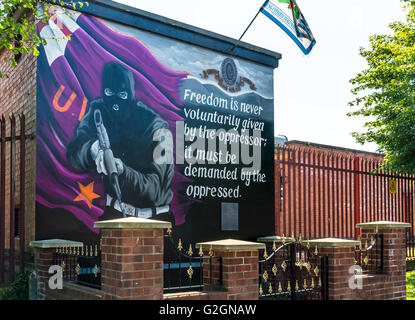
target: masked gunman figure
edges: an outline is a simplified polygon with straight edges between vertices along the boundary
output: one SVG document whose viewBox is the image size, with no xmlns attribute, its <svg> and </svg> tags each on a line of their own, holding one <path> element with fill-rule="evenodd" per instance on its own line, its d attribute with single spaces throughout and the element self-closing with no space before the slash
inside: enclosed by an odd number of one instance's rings
<svg viewBox="0 0 415 320">
<path fill-rule="evenodd" d="M 67 147 L 67 156 L 73 166 L 84 172 L 95 170 L 102 175 L 107 198 L 106 207 L 100 220 L 119 218 L 123 216 L 134 216 L 142 218 L 152 218 L 169 212 L 169 205 L 173 195 L 171 184 L 174 172 L 173 162 L 166 163 L 153 158 L 154 151 L 160 142 L 153 138 L 168 130 L 168 125 L 157 113 L 135 98 L 135 85 L 132 71 L 121 64 L 114 62 L 104 66 L 102 82 L 102 97 L 91 102 L 88 111 L 76 129 L 74 138 Z M 163 153 L 173 155 L 173 150 L 172 140 L 163 142 Z"/>
</svg>

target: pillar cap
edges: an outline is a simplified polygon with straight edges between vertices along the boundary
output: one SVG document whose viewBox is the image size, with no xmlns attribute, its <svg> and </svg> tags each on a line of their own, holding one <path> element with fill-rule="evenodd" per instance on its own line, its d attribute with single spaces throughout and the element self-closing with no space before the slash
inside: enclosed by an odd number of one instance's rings
<svg viewBox="0 0 415 320">
<path fill-rule="evenodd" d="M 411 227 L 411 224 L 407 223 L 398 222 L 384 221 L 377 221 L 379 222 L 360 223 L 356 225 L 356 228 L 375 228 L 373 229 L 380 228 L 386 228 L 391 229 L 389 228 L 396 229 L 403 228 L 407 228 Z"/>
<path fill-rule="evenodd" d="M 273 235 L 275 236 L 271 236 L 261 237 L 257 238 L 257 241 L 260 242 L 265 242 L 263 243 L 272 242 L 283 242 L 283 240 L 286 242 L 290 242 L 295 241 L 295 239 L 291 237 L 285 237 L 279 236 Z"/>
<path fill-rule="evenodd" d="M 61 239 L 49 239 L 47 240 L 42 240 L 32 241 L 30 242 L 29 246 L 33 248 L 52 248 L 71 247 L 83 247 L 83 242 L 65 240 Z"/>
<path fill-rule="evenodd" d="M 131 217 L 127 217 L 129 218 L 124 218 L 95 222 L 94 225 L 95 228 L 106 229 L 164 229 L 171 228 L 171 224 L 170 222 L 141 218 Z"/>
<path fill-rule="evenodd" d="M 196 244 L 196 248 L 200 248 L 201 245 L 203 249 L 203 247 L 206 248 L 211 248 L 215 250 L 227 251 L 231 251 L 250 250 L 265 249 L 265 244 L 263 243 L 251 242 L 239 240 L 231 239 L 225 239 L 227 240 L 222 240 L 214 241 L 199 243 Z"/>
<path fill-rule="evenodd" d="M 325 239 L 320 239 L 310 240 L 308 241 L 310 245 L 311 246 L 315 246 L 323 248 L 335 248 L 350 247 L 354 247 L 360 245 L 360 241 L 342 239 L 334 238 L 323 238 Z"/>
</svg>

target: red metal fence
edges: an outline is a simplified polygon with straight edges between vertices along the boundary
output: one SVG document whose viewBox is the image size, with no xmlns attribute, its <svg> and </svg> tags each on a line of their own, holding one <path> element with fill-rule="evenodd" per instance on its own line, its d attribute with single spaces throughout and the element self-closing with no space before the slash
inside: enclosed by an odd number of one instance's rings
<svg viewBox="0 0 415 320">
<path fill-rule="evenodd" d="M 13 113 L 7 121 L 3 115 L 0 120 L 0 283 L 5 281 L 6 271 L 6 267 L 8 264 L 9 281 L 13 281 L 15 277 L 15 267 L 17 262 L 19 267 L 19 273 L 24 270 L 25 230 L 25 223 L 24 219 L 25 215 L 25 143 L 26 139 L 25 130 L 25 117 L 23 113 L 18 116 L 20 125 L 19 131 L 17 131 L 16 124 L 16 118 Z M 18 257 L 16 257 L 16 250 L 15 245 L 18 237 Z M 10 133 L 6 135 L 6 129 Z M 18 182 L 18 188 L 16 188 L 16 182 Z M 6 262 L 6 252 L 8 257 Z"/>
<path fill-rule="evenodd" d="M 413 194 L 415 179 L 414 175 L 397 174 L 381 170 L 380 161 L 353 156 L 295 148 L 277 147 L 275 160 L 276 196 L 276 232 L 280 235 L 302 237 L 308 239 L 330 237 L 350 239 L 357 239 L 359 235 L 355 225 L 358 223 L 384 220 L 411 223 L 412 227 L 408 232 L 408 242 L 410 250 L 413 250 L 414 203 Z"/>
</svg>

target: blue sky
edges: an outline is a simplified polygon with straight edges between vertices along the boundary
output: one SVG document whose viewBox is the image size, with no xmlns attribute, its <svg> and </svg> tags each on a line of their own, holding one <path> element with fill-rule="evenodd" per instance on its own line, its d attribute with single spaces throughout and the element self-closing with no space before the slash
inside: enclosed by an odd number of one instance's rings
<svg viewBox="0 0 415 320">
<path fill-rule="evenodd" d="M 317 42 L 311 53 L 306 57 L 291 39 L 268 18 L 260 14 L 242 40 L 246 42 L 283 54 L 279 68 L 274 71 L 275 125 L 275 134 L 285 134 L 290 140 L 300 140 L 370 151 L 376 151 L 376 145 L 359 145 L 349 133 L 355 131 L 362 131 L 363 119 L 346 117 L 346 113 L 352 109 L 346 104 L 353 99 L 349 80 L 366 67 L 364 59 L 359 56 L 359 46 L 368 47 L 369 35 L 389 33 L 388 25 L 393 21 L 405 19 L 401 0 L 350 0 L 346 1 L 336 0 L 327 1 L 319 0 L 296 0 L 308 22 Z M 231 37 L 238 39 L 262 4 L 263 0 L 152 0 L 119 0 L 118 2 Z"/>
</svg>

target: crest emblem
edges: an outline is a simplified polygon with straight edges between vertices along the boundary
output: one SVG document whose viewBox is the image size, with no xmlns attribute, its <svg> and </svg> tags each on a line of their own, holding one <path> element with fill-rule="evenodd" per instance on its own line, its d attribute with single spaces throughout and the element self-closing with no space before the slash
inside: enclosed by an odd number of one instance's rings
<svg viewBox="0 0 415 320">
<path fill-rule="evenodd" d="M 223 79 L 226 84 L 230 86 L 234 86 L 236 82 L 237 78 L 237 70 L 235 62 L 231 58 L 227 58 L 222 62 L 221 69 L 221 74 Z"/>
<path fill-rule="evenodd" d="M 233 93 L 241 91 L 241 87 L 243 87 L 246 83 L 250 88 L 251 90 L 256 91 L 257 89 L 254 83 L 249 79 L 245 77 L 241 76 L 238 77 L 238 72 L 237 67 L 233 59 L 228 57 L 229 58 L 225 58 L 220 67 L 220 71 L 216 69 L 205 69 L 201 75 L 201 79 L 207 79 L 211 75 L 213 75 L 219 86 L 225 90 L 229 92 Z"/>
</svg>

